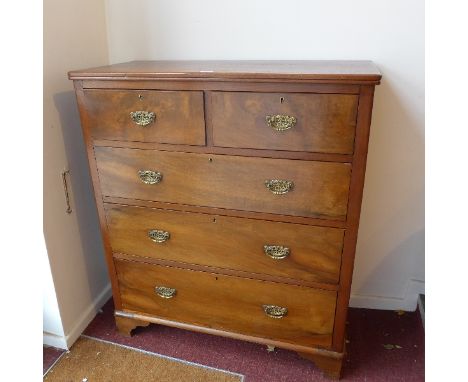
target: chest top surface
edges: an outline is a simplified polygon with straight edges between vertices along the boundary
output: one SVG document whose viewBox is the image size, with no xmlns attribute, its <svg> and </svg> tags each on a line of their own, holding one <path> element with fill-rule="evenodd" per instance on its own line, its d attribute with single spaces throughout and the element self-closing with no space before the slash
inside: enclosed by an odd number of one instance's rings
<svg viewBox="0 0 468 382">
<path fill-rule="evenodd" d="M 74 80 L 85 79 L 117 79 L 122 80 L 162 78 L 189 79 L 238 79 L 255 80 L 326 81 L 342 81 L 350 83 L 379 84 L 382 74 L 372 61 L 333 61 L 327 60 L 305 61 L 213 61 L 208 60 L 200 61 L 191 61 L 134 61 L 69 72 L 69 78 Z"/>
</svg>

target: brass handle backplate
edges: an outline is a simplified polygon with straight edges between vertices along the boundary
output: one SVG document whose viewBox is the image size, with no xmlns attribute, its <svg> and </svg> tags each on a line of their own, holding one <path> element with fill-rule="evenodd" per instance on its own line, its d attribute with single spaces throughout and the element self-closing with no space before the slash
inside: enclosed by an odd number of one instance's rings
<svg viewBox="0 0 468 382">
<path fill-rule="evenodd" d="M 294 188 L 294 184 L 293 182 L 288 180 L 283 180 L 274 179 L 270 180 L 265 180 L 265 185 L 272 193 L 277 195 L 284 194 L 288 193 L 290 191 Z"/>
<path fill-rule="evenodd" d="M 175 288 L 173 288 L 162 286 L 156 286 L 155 289 L 156 294 L 162 298 L 168 299 L 173 298 L 176 294 L 177 292 Z"/>
<path fill-rule="evenodd" d="M 281 115 L 277 114 L 279 115 L 267 116 L 266 117 L 266 123 L 273 129 L 277 131 L 283 131 L 288 130 L 295 126 L 297 122 L 297 121 L 296 117 L 292 116 L 285 115 Z"/>
<path fill-rule="evenodd" d="M 151 184 L 149 185 L 160 183 L 162 179 L 162 175 L 160 172 L 148 170 L 141 170 L 137 173 L 141 181 L 146 184 Z"/>
<path fill-rule="evenodd" d="M 167 241 L 170 237 L 170 233 L 166 231 L 155 229 L 151 229 L 153 230 L 148 231 L 148 235 L 151 240 L 157 243 L 162 243 Z"/>
<path fill-rule="evenodd" d="M 278 318 L 282 318 L 286 316 L 288 312 L 287 308 L 274 305 L 263 305 L 263 309 L 265 313 L 268 317 L 280 319 Z"/>
<path fill-rule="evenodd" d="M 264 245 L 264 253 L 270 257 L 274 259 L 283 259 L 289 256 L 291 250 L 287 247 L 275 245 Z"/>
<path fill-rule="evenodd" d="M 140 126 L 146 126 L 155 121 L 156 115 L 154 112 L 142 111 L 135 111 L 130 113 L 130 116 L 133 122 Z"/>
</svg>

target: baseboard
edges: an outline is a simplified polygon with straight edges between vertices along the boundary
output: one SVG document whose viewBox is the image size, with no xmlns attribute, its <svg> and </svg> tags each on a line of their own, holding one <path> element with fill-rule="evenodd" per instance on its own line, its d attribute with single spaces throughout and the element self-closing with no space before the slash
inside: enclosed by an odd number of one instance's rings
<svg viewBox="0 0 468 382">
<path fill-rule="evenodd" d="M 90 304 L 77 319 L 75 324 L 70 332 L 63 337 L 43 332 L 43 343 L 46 345 L 68 350 L 78 338 L 96 315 L 101 307 L 107 302 L 112 295 L 111 285 L 109 283 L 103 290 Z"/>
<path fill-rule="evenodd" d="M 419 295 L 418 302 L 418 307 L 421 317 L 423 328 L 425 328 L 425 295 L 423 294 L 421 295 Z"/>
<path fill-rule="evenodd" d="M 61 336 L 46 332 L 43 332 L 43 344 L 47 346 L 51 346 L 57 348 L 63 349 L 67 349 L 67 344 L 65 336 Z"/>
<path fill-rule="evenodd" d="M 372 309 L 393 310 L 415 311 L 417 307 L 419 295 L 424 293 L 425 281 L 411 279 L 408 282 L 404 297 L 394 297 L 372 296 L 356 294 L 351 294 L 349 307 Z"/>
<path fill-rule="evenodd" d="M 104 289 L 93 301 L 77 320 L 75 325 L 73 328 L 66 336 L 67 349 L 71 347 L 73 344 L 79 337 L 96 315 L 104 304 L 107 302 L 112 295 L 111 285 L 109 283 Z"/>
</svg>

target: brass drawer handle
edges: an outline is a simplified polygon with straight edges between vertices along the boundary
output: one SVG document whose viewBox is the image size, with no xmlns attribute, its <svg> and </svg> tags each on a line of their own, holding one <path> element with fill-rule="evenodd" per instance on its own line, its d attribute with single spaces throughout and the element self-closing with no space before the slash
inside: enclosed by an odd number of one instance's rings
<svg viewBox="0 0 468 382">
<path fill-rule="evenodd" d="M 274 179 L 270 180 L 265 180 L 265 185 L 272 193 L 277 195 L 284 194 L 288 193 L 290 191 L 294 188 L 294 184 L 293 182 L 288 180 L 283 180 Z"/>
<path fill-rule="evenodd" d="M 166 287 L 162 286 L 156 286 L 155 289 L 156 294 L 162 298 L 168 299 L 173 298 L 176 294 L 177 292 L 175 288 Z"/>
<path fill-rule="evenodd" d="M 286 316 L 288 312 L 287 308 L 274 305 L 263 305 L 263 309 L 265 313 L 268 317 L 280 319 L 278 318 L 282 318 Z"/>
<path fill-rule="evenodd" d="M 287 247 L 275 245 L 264 245 L 264 253 L 270 257 L 274 259 L 283 259 L 289 256 L 291 250 Z"/>
<path fill-rule="evenodd" d="M 133 122 L 140 126 L 146 126 L 150 124 L 155 120 L 156 116 L 154 112 L 142 111 L 135 111 L 130 113 L 131 118 Z"/>
<path fill-rule="evenodd" d="M 67 174 L 70 175 L 70 171 L 68 170 L 64 170 L 62 173 L 62 179 L 65 197 L 67 207 L 66 212 L 67 214 L 71 214 L 72 212 L 69 195 L 68 189 Z"/>
<path fill-rule="evenodd" d="M 162 175 L 160 172 L 148 170 L 141 170 L 137 172 L 140 179 L 143 183 L 151 185 L 154 184 L 160 183 L 162 179 Z"/>
<path fill-rule="evenodd" d="M 157 243 L 161 243 L 165 242 L 170 239 L 170 233 L 166 231 L 154 229 L 149 231 L 148 230 L 148 235 L 151 240 Z"/>
<path fill-rule="evenodd" d="M 297 121 L 296 117 L 292 116 L 284 115 L 277 114 L 279 115 L 267 116 L 266 117 L 266 123 L 273 129 L 277 131 L 284 131 L 290 129 L 296 125 Z"/>
</svg>

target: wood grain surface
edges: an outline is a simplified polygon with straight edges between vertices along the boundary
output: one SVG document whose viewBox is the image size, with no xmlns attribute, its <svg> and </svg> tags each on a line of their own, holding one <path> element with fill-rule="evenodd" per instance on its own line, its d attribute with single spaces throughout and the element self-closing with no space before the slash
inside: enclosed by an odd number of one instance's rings
<svg viewBox="0 0 468 382">
<path fill-rule="evenodd" d="M 256 336 L 305 345 L 320 345 L 324 347 L 330 346 L 334 317 L 336 292 L 255 280 L 146 264 L 142 263 L 117 260 L 116 266 L 124 309 L 137 312 L 144 312 L 160 317 L 177 321 Z M 284 318 L 272 318 L 267 316 L 262 308 L 264 304 L 282 306 L 289 310 Z M 177 289 L 174 298 L 161 298 L 154 292 L 158 285 Z"/>
<path fill-rule="evenodd" d="M 331 379 L 339 380 L 341 376 L 341 371 L 343 362 L 343 358 L 344 354 L 340 357 L 331 357 L 328 355 L 325 356 L 320 354 L 303 353 L 299 353 L 300 356 L 306 359 L 313 361 L 316 366 L 322 370 L 325 376 Z"/>
<path fill-rule="evenodd" d="M 241 80 L 233 78 L 228 79 L 224 78 L 156 78 L 150 80 L 143 78 L 120 77 L 114 78 L 101 78 L 89 77 L 91 78 L 80 80 L 84 89 L 98 89 L 159 90 L 182 91 L 218 91 L 265 92 L 307 93 L 326 94 L 359 94 L 360 90 L 360 85 L 352 82 L 346 83 L 335 81 L 331 83 L 324 80 L 305 81 L 279 80 L 272 81 L 267 79 L 245 79 Z"/>
<path fill-rule="evenodd" d="M 334 346 L 337 351 L 344 352 L 346 318 L 348 309 L 351 287 L 359 225 L 365 175 L 368 146 L 370 131 L 374 90 L 373 86 L 363 86 L 361 90 L 356 138 L 355 154 L 353 160 L 353 172 L 350 186 L 350 190 L 348 214 L 348 225 L 345 236 L 342 265 L 340 278 L 341 288 L 337 298 L 336 321 L 334 332 Z"/>
<path fill-rule="evenodd" d="M 255 274 L 264 274 L 317 282 L 338 283 L 339 277 L 344 230 L 340 229 L 297 224 L 292 224 L 205 214 L 105 204 L 107 223 L 113 251 L 141 256 L 243 271 Z M 283 259 L 273 259 L 265 254 L 263 245 L 280 245 L 289 248 L 291 254 Z M 159 229 L 170 233 L 170 237 L 166 242 L 158 243 L 150 239 L 148 232 L 152 229 Z"/>
<path fill-rule="evenodd" d="M 97 139 L 93 141 L 94 146 L 99 146 L 123 148 L 129 148 L 184 152 L 203 153 L 242 156 L 254 157 L 277 158 L 287 159 L 308 160 L 323 162 L 339 162 L 348 163 L 352 162 L 353 155 L 349 154 L 312 153 L 310 152 L 292 151 L 264 149 L 240 148 L 218 147 L 210 145 L 205 146 L 185 145 L 177 145 L 164 143 L 148 142 L 117 141 L 107 140 L 99 140 Z"/>
<path fill-rule="evenodd" d="M 95 152 L 103 196 L 110 196 L 235 209 L 338 220 L 345 220 L 346 214 L 351 165 L 343 163 L 320 162 L 231 156 L 113 148 L 105 147 L 96 147 Z M 288 180 L 295 182 L 293 190 L 283 195 L 275 195 L 265 187 L 265 181 L 273 179 Z M 138 170 L 148 170 L 160 172 L 163 176 L 161 183 L 151 185 L 144 184 L 138 177 Z"/>
<path fill-rule="evenodd" d="M 84 95 L 83 113 L 87 113 L 91 135 L 95 139 L 117 140 L 139 142 L 150 142 L 195 145 L 205 145 L 205 127 L 203 105 L 203 92 L 195 91 L 168 91 L 128 90 L 85 90 Z M 146 126 L 139 126 L 130 118 L 130 112 L 145 111 L 155 113 L 155 121 Z"/>
<path fill-rule="evenodd" d="M 112 251 L 109 240 L 107 227 L 103 203 L 103 196 L 100 189 L 99 178 L 94 152 L 93 140 L 90 134 L 89 118 L 84 105 L 84 93 L 81 81 L 74 81 L 75 92 L 78 105 L 83 136 L 86 148 L 86 152 L 88 159 L 90 173 L 99 221 L 99 225 L 104 251 L 105 259 L 111 284 L 114 303 L 116 310 L 121 309 L 120 293 L 114 264 Z"/>
<path fill-rule="evenodd" d="M 195 78 L 200 79 L 212 78 L 246 80 L 250 79 L 303 81 L 312 80 L 321 80 L 330 83 L 335 82 L 346 83 L 350 82 L 375 84 L 380 82 L 381 74 L 377 67 L 370 61 L 332 60 L 262 61 L 228 61 L 216 60 L 193 61 L 136 61 L 68 72 L 70 79 L 102 78 L 103 79 L 116 78 L 132 80 L 137 78 L 154 79 L 168 78 L 177 79 Z"/>
<path fill-rule="evenodd" d="M 105 196 L 102 201 L 105 203 L 109 203 L 133 206 L 155 208 L 188 212 L 203 213 L 224 216 L 229 216 L 247 218 L 261 220 L 274 221 L 288 223 L 312 225 L 324 227 L 343 228 L 347 228 L 347 222 L 345 221 L 319 219 L 315 218 L 285 215 L 281 215 L 270 213 L 263 213 L 248 211 L 209 207 L 198 206 L 183 204 L 172 203 L 134 199 L 130 199 L 118 197 Z"/>
<path fill-rule="evenodd" d="M 342 154 L 352 154 L 353 149 L 357 110 L 358 96 L 354 95 L 319 94 L 279 93 L 215 92 L 211 92 L 211 100 L 213 139 L 213 146 L 244 148 L 316 152 Z M 266 117 L 280 114 L 296 117 L 297 123 L 291 129 L 283 131 L 276 131 L 267 124 Z"/>
</svg>

